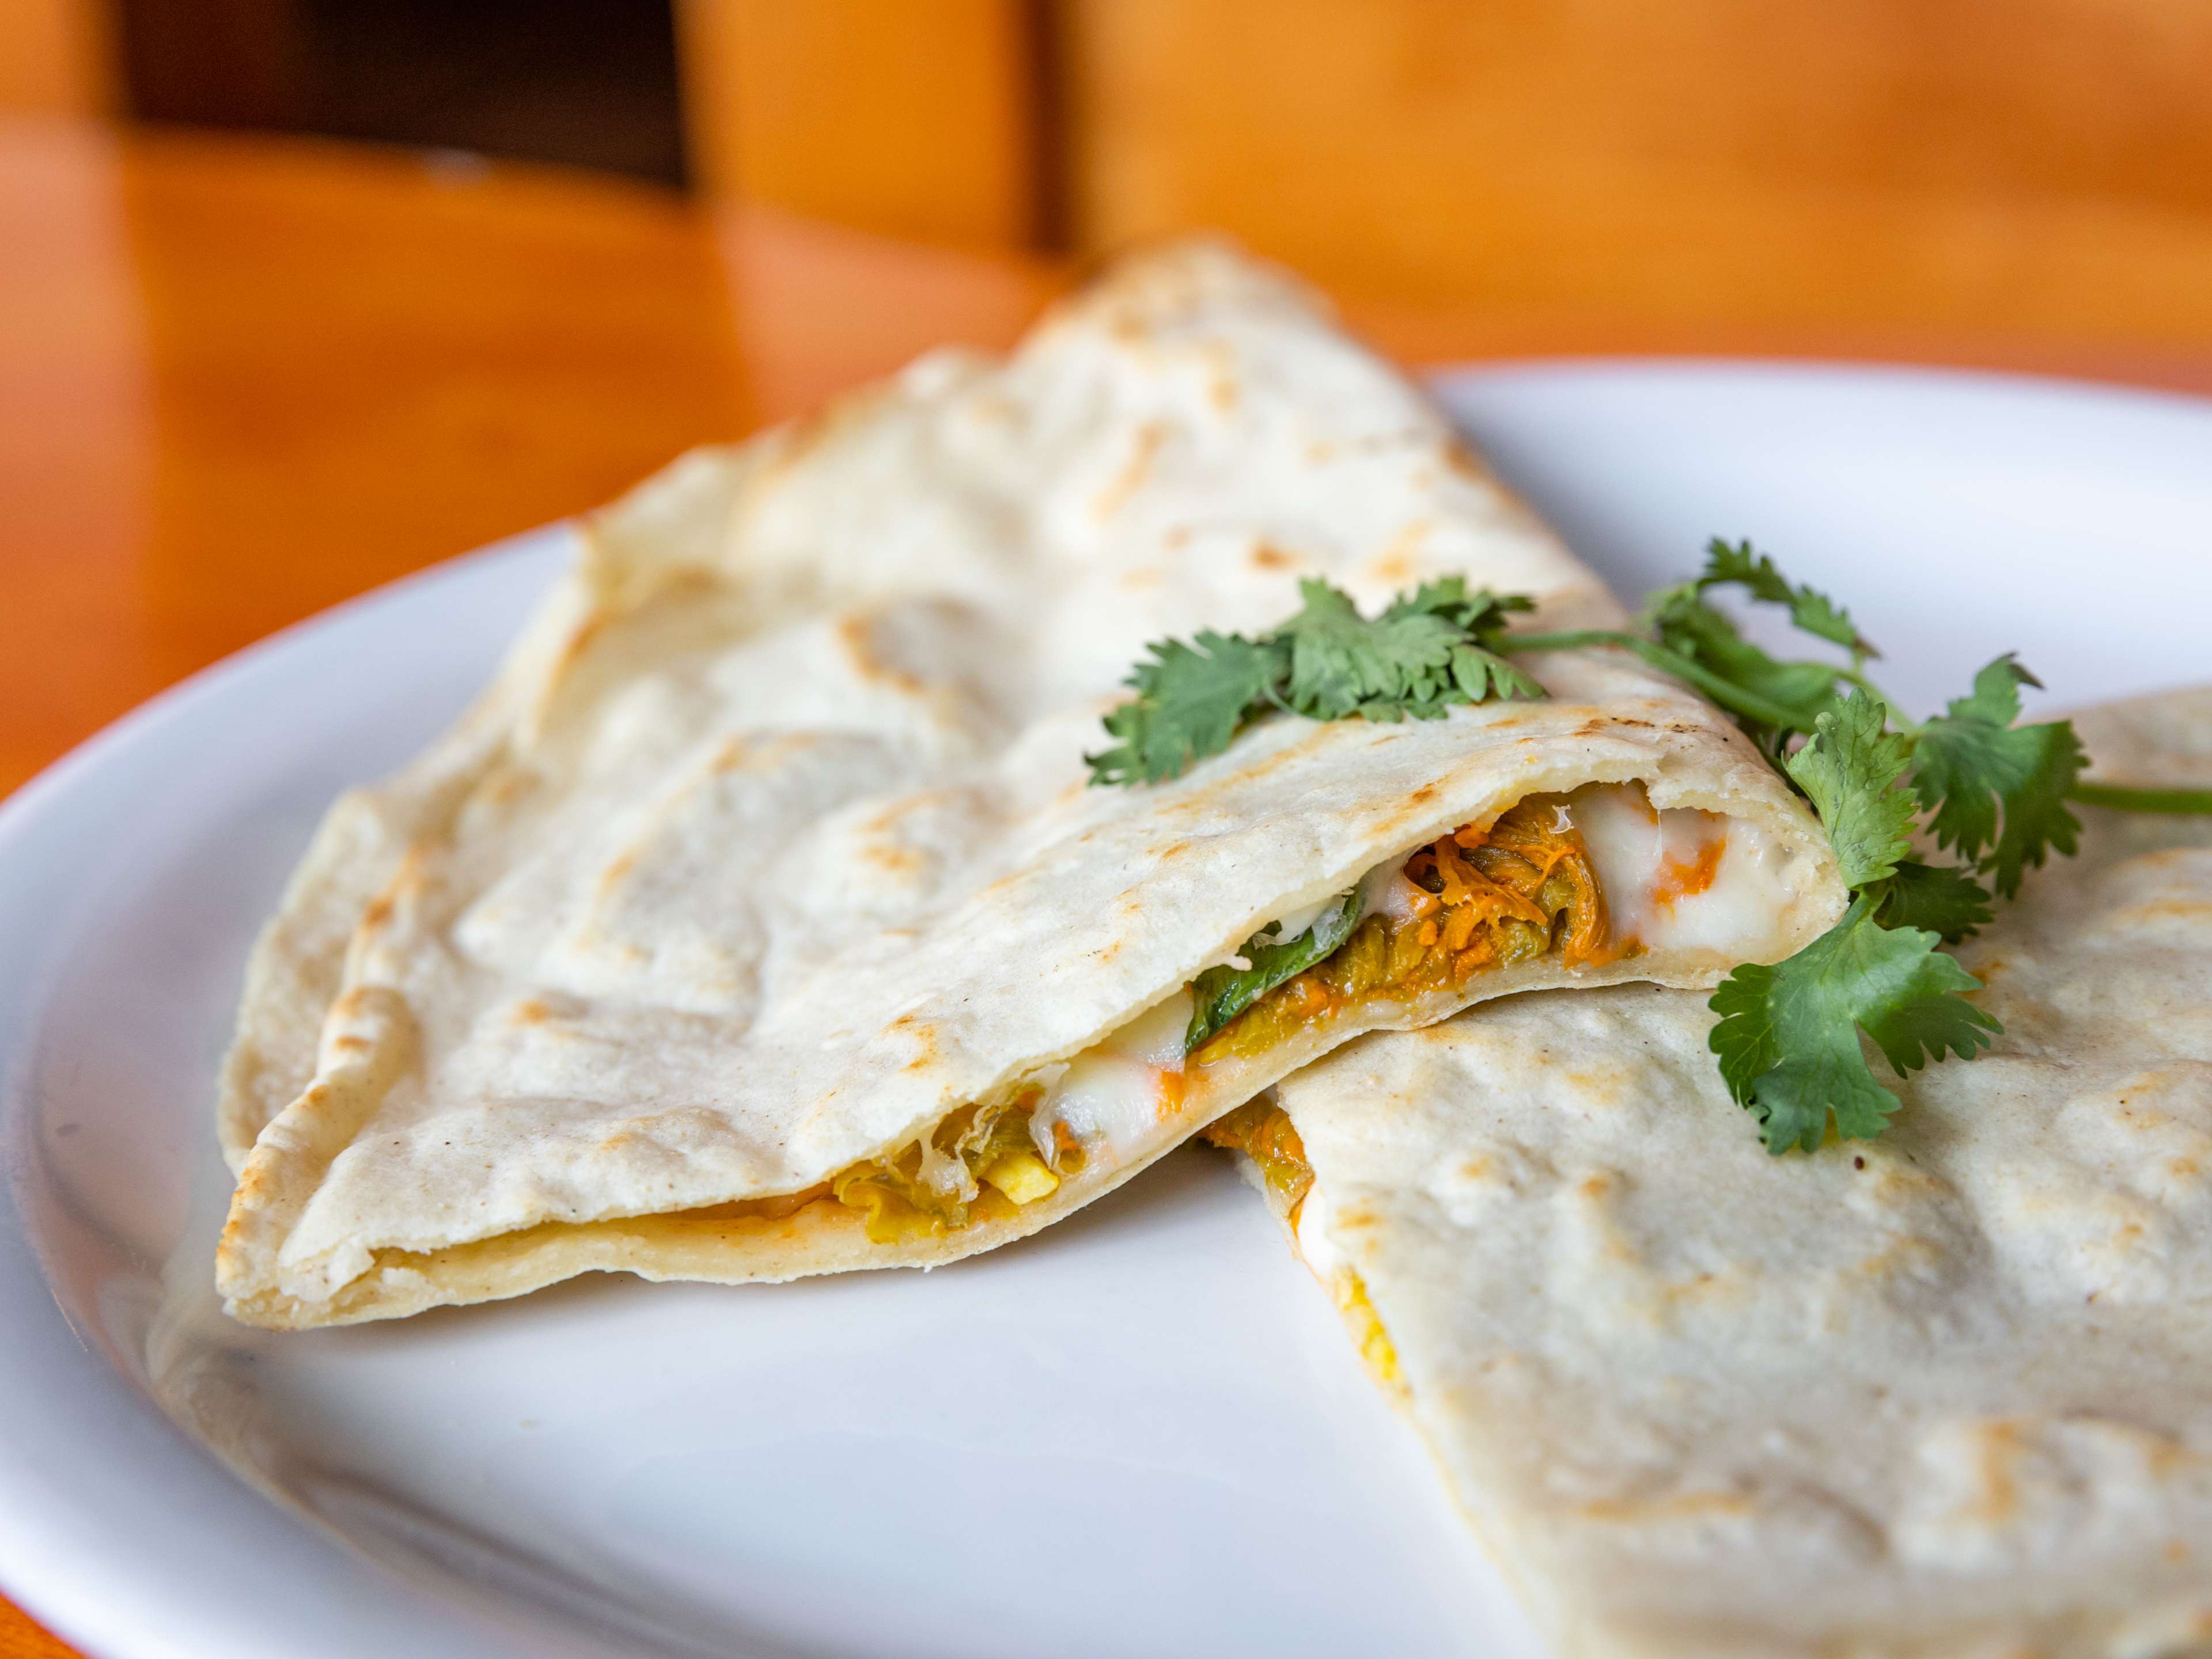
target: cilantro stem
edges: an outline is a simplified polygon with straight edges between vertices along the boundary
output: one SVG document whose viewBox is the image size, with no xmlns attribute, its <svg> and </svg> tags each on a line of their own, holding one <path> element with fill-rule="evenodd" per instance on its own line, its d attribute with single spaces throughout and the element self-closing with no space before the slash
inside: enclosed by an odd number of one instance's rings
<svg viewBox="0 0 2212 1659">
<path fill-rule="evenodd" d="M 1499 649 L 1508 653 L 1611 645 L 1629 650 L 1648 663 L 1698 688 L 1723 708 L 1769 726 L 1795 730 L 1800 719 L 1795 712 L 1735 684 L 1674 651 L 1637 635 L 1616 631 L 1595 629 L 1504 636 Z"/>
<path fill-rule="evenodd" d="M 2134 812 L 2174 815 L 2212 815 L 2212 789 L 2148 788 L 2078 781 L 2066 792 L 2066 799 L 2086 805 Z"/>
</svg>

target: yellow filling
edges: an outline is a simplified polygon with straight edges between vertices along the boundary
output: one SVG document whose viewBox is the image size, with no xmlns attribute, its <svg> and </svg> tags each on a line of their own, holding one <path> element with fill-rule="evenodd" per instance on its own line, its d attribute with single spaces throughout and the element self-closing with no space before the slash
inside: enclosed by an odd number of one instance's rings
<svg viewBox="0 0 2212 1659">
<path fill-rule="evenodd" d="M 1245 1154 L 1260 1169 L 1279 1211 L 1293 1224 L 1314 1178 L 1300 1138 L 1285 1113 L 1266 1100 L 1255 1100 L 1224 1115 L 1200 1131 L 1201 1137 L 1214 1146 Z"/>
<path fill-rule="evenodd" d="M 1225 1115 L 1200 1132 L 1207 1142 L 1248 1156 L 1261 1171 L 1278 1210 L 1295 1232 L 1302 1206 L 1316 1179 L 1301 1139 L 1286 1113 L 1269 1102 L 1254 1101 Z M 1399 1358 L 1359 1274 L 1349 1267 L 1339 1267 L 1327 1286 L 1371 1376 L 1385 1390 L 1401 1396 L 1406 1390 Z"/>
<path fill-rule="evenodd" d="M 988 1108 L 969 1105 L 948 1115 L 933 1131 L 927 1151 L 919 1139 L 893 1155 L 854 1164 L 832 1178 L 828 1189 L 839 1202 L 863 1212 L 867 1237 L 876 1243 L 892 1243 L 946 1234 L 982 1217 L 1000 1219 L 1055 1191 L 1063 1176 L 1081 1168 L 1083 1152 L 1061 1126 L 1048 1155 L 1041 1155 L 1032 1136 L 1032 1116 L 1042 1092 L 1033 1085 Z"/>
</svg>

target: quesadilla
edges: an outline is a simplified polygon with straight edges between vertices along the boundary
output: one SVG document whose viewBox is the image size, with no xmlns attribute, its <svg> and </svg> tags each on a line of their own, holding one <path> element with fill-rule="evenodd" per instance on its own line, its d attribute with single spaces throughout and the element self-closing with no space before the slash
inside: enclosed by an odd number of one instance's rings
<svg viewBox="0 0 2212 1659">
<path fill-rule="evenodd" d="M 1426 1438 L 1462 1505 L 1563 1659 L 1882 1655 L 1950 1659 L 2174 1659 L 2212 1652 L 2212 825 L 2087 811 L 2083 854 L 2033 874 L 2021 900 L 1958 953 L 2006 1030 L 1992 1054 L 1917 1073 L 1883 1136 L 1771 1158 L 1715 1074 L 1702 997 L 1651 987 L 1517 998 L 1417 1033 L 1372 1036 L 1289 1079 L 1212 1133 L 1244 1151 L 1378 1377 Z M 2212 783 L 2212 690 L 2102 709 L 2076 720 L 2104 782 Z"/>
<path fill-rule="evenodd" d="M 1195 246 L 1139 260 L 1060 310 L 1007 360 L 940 355 L 809 427 L 690 458 L 582 528 L 583 550 L 471 714 L 400 775 L 336 805 L 252 958 L 219 1113 L 237 1182 L 217 1281 L 237 1317 L 280 1328 L 343 1322 L 510 1295 L 595 1268 L 726 1282 L 951 1260 L 1034 1231 L 1111 1188 L 1226 1109 L 1363 1030 L 1420 1024 L 1510 991 L 1636 979 L 1708 986 L 1739 961 L 1782 958 L 1828 927 L 1843 907 L 1832 856 L 1816 823 L 1731 723 L 1675 684 L 1606 651 L 1530 656 L 1549 699 L 1487 702 L 1406 723 L 1268 718 L 1172 783 L 1088 788 L 1085 757 L 1133 659 L 1161 634 L 1268 623 L 1295 605 L 1300 577 L 1328 577 L 1364 604 L 1447 577 L 1533 598 L 1535 626 L 1592 626 L 1619 616 L 1598 583 L 1480 466 L 1418 391 L 1336 331 L 1303 289 L 1218 248 Z"/>
</svg>

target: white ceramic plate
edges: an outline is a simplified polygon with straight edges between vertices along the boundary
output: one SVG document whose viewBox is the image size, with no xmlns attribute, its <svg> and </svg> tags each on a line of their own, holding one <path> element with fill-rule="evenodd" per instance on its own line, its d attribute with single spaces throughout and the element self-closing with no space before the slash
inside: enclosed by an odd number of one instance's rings
<svg viewBox="0 0 2212 1659">
<path fill-rule="evenodd" d="M 1502 1589 L 1464 1539 L 1420 1452 L 1364 1377 L 1332 1315 L 1223 1158 L 1189 1151 L 1050 1234 L 952 1269 L 732 1290 L 596 1279 L 502 1305 L 344 1331 L 276 1337 L 230 1326 L 213 1311 L 206 1250 L 225 1185 L 210 1131 L 211 1082 L 249 940 L 331 794 L 398 764 L 459 709 L 564 553 L 559 531 L 536 534 L 345 606 L 197 678 L 100 736 L 0 809 L 0 1584 L 103 1659 L 389 1659 L 389 1656 L 860 1656 L 1537 1654 Z M 1853 605 L 1906 700 L 1930 705 L 2001 649 L 2017 648 L 2066 701 L 2082 701 L 2212 678 L 2212 406 L 2166 398 L 1972 376 L 1648 364 L 1538 368 L 1451 376 L 1443 391 L 1479 440 L 1598 568 L 1630 592 L 1689 568 L 1709 533 L 1749 534 Z"/>
</svg>

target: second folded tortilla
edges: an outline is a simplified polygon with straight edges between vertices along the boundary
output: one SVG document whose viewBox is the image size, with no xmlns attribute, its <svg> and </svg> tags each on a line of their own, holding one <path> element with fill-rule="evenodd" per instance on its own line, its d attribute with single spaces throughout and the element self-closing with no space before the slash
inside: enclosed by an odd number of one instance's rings
<svg viewBox="0 0 2212 1659">
<path fill-rule="evenodd" d="M 2082 855 L 2031 873 L 2021 898 L 1959 953 L 2007 1030 L 1990 1055 L 1917 1073 L 1884 1136 L 1773 1158 L 1714 1073 L 1704 997 L 1650 988 L 1512 1000 L 1412 1035 L 1376 1036 L 1342 1049 L 1214 1132 L 1251 1152 L 1305 1259 L 1329 1285 L 1369 1361 L 1425 1436 L 1466 1510 L 1562 1659 L 2182 1659 L 2212 1639 L 2212 826 L 2086 811 Z M 2212 690 L 2097 710 L 2076 720 L 2100 778 L 2120 783 L 2212 783 Z"/>
<path fill-rule="evenodd" d="M 1421 1024 L 1508 991 L 1634 979 L 1707 986 L 1739 960 L 1778 960 L 1819 934 L 1842 908 L 1832 858 L 1815 822 L 1728 720 L 1680 687 L 1607 652 L 1531 659 L 1552 698 L 1462 708 L 1434 722 L 1264 720 L 1176 782 L 1138 789 L 1085 787 L 1115 683 L 1148 640 L 1210 628 L 1262 630 L 1297 608 L 1297 576 L 1328 575 L 1370 609 L 1400 589 L 1449 574 L 1539 600 L 1538 627 L 1618 616 L 1595 580 L 1486 476 L 1417 391 L 1340 334 L 1293 284 L 1202 246 L 1141 261 L 1063 309 L 1009 360 L 933 359 L 815 428 L 691 460 L 590 526 L 583 564 L 549 599 L 477 708 L 410 769 L 337 805 L 254 957 L 221 1110 L 238 1183 L 217 1270 L 232 1312 L 276 1327 L 343 1322 L 513 1294 L 589 1269 L 730 1281 L 950 1260 L 1027 1233 L 1099 1195 L 1253 1091 L 1364 1030 Z M 1193 982 L 1270 928 L 1311 963 L 1187 1053 Z"/>
</svg>

